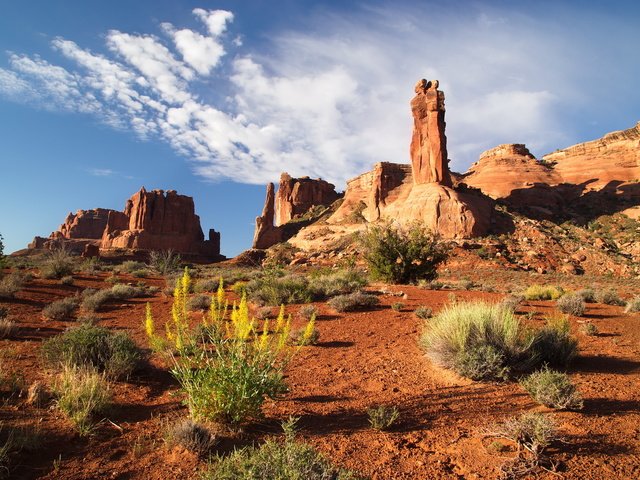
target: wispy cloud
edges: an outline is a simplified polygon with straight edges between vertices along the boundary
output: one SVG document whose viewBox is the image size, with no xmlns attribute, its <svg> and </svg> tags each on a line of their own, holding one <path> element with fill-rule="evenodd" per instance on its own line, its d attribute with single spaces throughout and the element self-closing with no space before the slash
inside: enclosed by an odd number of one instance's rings
<svg viewBox="0 0 640 480">
<path fill-rule="evenodd" d="M 446 94 L 449 149 L 454 169 L 464 170 L 483 150 L 504 142 L 524 142 L 541 152 L 560 146 L 572 132 L 563 121 L 566 102 L 587 103 L 593 96 L 593 84 L 611 74 L 608 46 L 583 32 L 552 25 L 513 11 L 496 12 L 480 5 L 452 16 L 442 7 L 433 6 L 419 10 L 407 8 L 368 8 L 340 18 L 327 13 L 311 19 L 304 30 L 278 32 L 269 43 L 253 51 L 244 46 L 239 34 L 230 30 L 234 16 L 228 11 L 196 9 L 192 13 L 201 23 L 202 29 L 180 28 L 165 22 L 157 33 L 135 34 L 112 29 L 105 35 L 105 51 L 95 53 L 65 38 L 53 39 L 52 48 L 76 67 L 69 70 L 36 56 L 9 53 L 9 68 L 0 69 L 0 95 L 46 108 L 89 113 L 115 128 L 132 130 L 143 139 L 160 138 L 190 160 L 195 173 L 211 179 L 230 179 L 251 184 L 275 180 L 282 170 L 295 175 L 321 176 L 341 185 L 346 179 L 367 169 L 376 161 L 407 162 L 411 123 L 408 103 L 417 78 L 439 78 Z M 582 66 L 595 55 L 600 55 L 602 69 L 592 74 L 590 85 L 582 81 Z M 113 175 L 108 169 L 94 169 L 93 175 Z M 202 94 L 207 90 L 218 92 L 215 96 Z"/>
</svg>

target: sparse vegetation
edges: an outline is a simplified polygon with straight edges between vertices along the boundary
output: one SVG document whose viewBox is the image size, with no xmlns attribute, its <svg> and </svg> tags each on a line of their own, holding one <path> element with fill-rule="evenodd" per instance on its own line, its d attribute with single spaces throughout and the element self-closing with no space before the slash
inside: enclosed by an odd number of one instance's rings
<svg viewBox="0 0 640 480">
<path fill-rule="evenodd" d="M 414 313 L 418 318 L 423 319 L 427 319 L 432 317 L 433 316 L 433 312 L 431 308 L 424 306 L 419 306 L 414 312 Z"/>
<path fill-rule="evenodd" d="M 17 332 L 18 328 L 16 322 L 13 321 L 7 318 L 0 318 L 0 339 L 10 338 Z"/>
<path fill-rule="evenodd" d="M 67 286 L 72 286 L 74 283 L 74 278 L 72 275 L 68 275 L 61 278 L 60 281 L 61 284 Z"/>
<path fill-rule="evenodd" d="M 188 310 L 193 311 L 205 311 L 209 309 L 211 304 L 211 296 L 207 295 L 200 294 L 192 297 L 187 301 L 187 306 Z"/>
<path fill-rule="evenodd" d="M 598 334 L 598 329 L 596 325 L 591 322 L 587 322 L 583 324 L 582 324 L 580 328 L 580 331 L 584 334 L 588 336 L 597 336 Z"/>
<path fill-rule="evenodd" d="M 497 434 L 516 443 L 520 447 L 524 448 L 537 457 L 554 441 L 558 439 L 557 429 L 553 421 L 547 416 L 543 414 L 531 412 L 532 413 L 525 413 L 517 417 L 510 418 L 504 421 L 497 429 Z"/>
<path fill-rule="evenodd" d="M 570 336 L 569 323 L 566 317 L 553 317 L 548 319 L 546 326 L 535 333 L 533 337 L 531 349 L 533 358 L 536 364 L 541 365 L 545 364 L 551 367 L 558 368 L 567 368 L 570 363 L 578 353 L 578 344 L 577 340 Z"/>
<path fill-rule="evenodd" d="M 103 375 L 90 368 L 65 365 L 55 380 L 52 388 L 56 399 L 56 405 L 73 423 L 80 435 L 85 436 L 93 432 L 95 415 L 105 413 L 111 403 L 111 393 L 108 383 Z"/>
<path fill-rule="evenodd" d="M 379 406 L 376 408 L 367 409 L 368 420 L 371 427 L 377 430 L 388 430 L 395 424 L 400 414 L 396 406 L 391 407 L 385 406 Z"/>
<path fill-rule="evenodd" d="M 631 313 L 640 312 L 640 296 L 636 296 L 627 302 L 625 309 L 626 314 L 627 313 Z"/>
<path fill-rule="evenodd" d="M 182 419 L 166 425 L 164 435 L 164 439 L 168 448 L 172 448 L 176 446 L 180 446 L 199 455 L 206 455 L 215 446 L 218 441 L 215 434 L 202 424 L 193 421 L 189 419 Z"/>
<path fill-rule="evenodd" d="M 420 280 L 432 281 L 437 277 L 437 266 L 448 258 L 448 249 L 435 235 L 422 225 L 416 223 L 404 228 L 388 224 L 369 228 L 360 238 L 363 249 L 363 254 L 373 278 L 392 283 L 414 283 Z"/>
<path fill-rule="evenodd" d="M 78 300 L 73 297 L 67 297 L 53 302 L 52 302 L 43 309 L 42 313 L 45 318 L 49 320 L 61 320 L 70 319 L 78 305 Z"/>
<path fill-rule="evenodd" d="M 330 299 L 327 303 L 330 307 L 338 312 L 348 312 L 370 308 L 380 303 L 379 300 L 375 295 L 359 292 L 355 292 L 349 294 L 339 295 Z"/>
<path fill-rule="evenodd" d="M 589 303 L 593 303 L 596 301 L 595 298 L 595 291 L 591 288 L 587 288 L 576 291 L 578 292 L 575 293 L 580 296 L 584 302 Z"/>
<path fill-rule="evenodd" d="M 555 371 L 546 367 L 531 374 L 521 380 L 520 383 L 525 390 L 529 393 L 534 400 L 541 404 L 554 409 L 569 409 L 574 410 L 583 408 L 583 401 L 575 386 L 570 380 L 567 374 Z"/>
<path fill-rule="evenodd" d="M 582 296 L 576 293 L 566 294 L 559 298 L 556 303 L 557 307 L 562 313 L 569 314 L 575 316 L 583 316 L 585 312 L 586 308 L 585 302 L 582 297 Z"/>
<path fill-rule="evenodd" d="M 561 297 L 564 293 L 564 291 L 561 287 L 548 285 L 544 286 L 538 285 L 537 284 L 531 286 L 526 289 L 523 295 L 526 300 L 555 300 Z"/>
<path fill-rule="evenodd" d="M 399 312 L 404 308 L 405 304 L 402 302 L 394 302 L 391 306 L 392 310 Z"/>
<path fill-rule="evenodd" d="M 171 250 L 167 250 L 165 251 L 151 251 L 149 258 L 149 268 L 150 268 L 159 274 L 164 276 L 180 269 L 181 256 Z"/>
<path fill-rule="evenodd" d="M 309 320 L 312 316 L 317 316 L 318 312 L 318 308 L 314 305 L 306 305 L 302 307 L 301 307 L 299 311 L 298 312 L 299 317 Z"/>
<path fill-rule="evenodd" d="M 275 306 L 283 304 L 302 303 L 307 303 L 313 300 L 313 296 L 308 287 L 308 282 L 305 277 L 298 275 L 293 275 L 279 276 L 275 273 L 268 273 L 267 275 L 253 280 L 247 283 L 246 288 L 248 297 L 257 303 Z"/>
<path fill-rule="evenodd" d="M 60 279 L 73 273 L 74 265 L 74 258 L 64 245 L 62 245 L 50 251 L 42 266 L 41 271 L 43 278 L 54 279 L 52 278 Z"/>
<path fill-rule="evenodd" d="M 24 285 L 28 281 L 28 277 L 24 274 L 20 272 L 13 272 L 3 277 L 0 281 L 0 299 L 13 299 L 15 295 Z"/>
<path fill-rule="evenodd" d="M 320 333 L 315 326 L 315 314 L 312 314 L 307 324 L 292 335 L 295 345 L 302 346 L 315 345 L 318 341 L 320 337 Z"/>
<path fill-rule="evenodd" d="M 608 304 L 606 305 L 624 306 L 625 302 L 620 298 L 615 290 L 611 289 L 599 289 L 595 291 L 595 299 L 597 303 Z"/>
<path fill-rule="evenodd" d="M 295 420 L 291 420 L 282 425 L 286 435 L 283 442 L 268 438 L 260 447 L 249 447 L 235 451 L 227 456 L 214 458 L 208 470 L 202 476 L 203 480 L 335 480 L 354 480 L 358 478 L 353 473 L 333 467 L 331 463 L 309 446 L 295 440 Z"/>
<path fill-rule="evenodd" d="M 94 325 L 87 323 L 83 323 L 45 341 L 42 345 L 42 354 L 45 361 L 48 365 L 55 368 L 64 365 L 78 367 L 92 367 L 107 374 L 110 378 L 126 378 L 136 369 L 142 359 L 142 353 L 130 337 L 124 332 L 113 332 L 107 328 Z"/>
</svg>

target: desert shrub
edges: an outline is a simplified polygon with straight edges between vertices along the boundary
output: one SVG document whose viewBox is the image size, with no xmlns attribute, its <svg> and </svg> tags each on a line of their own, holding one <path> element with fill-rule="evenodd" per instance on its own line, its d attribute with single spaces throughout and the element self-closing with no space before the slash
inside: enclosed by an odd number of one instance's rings
<svg viewBox="0 0 640 480">
<path fill-rule="evenodd" d="M 585 312 L 586 308 L 585 303 L 583 299 L 580 295 L 573 293 L 575 294 L 566 294 L 559 298 L 556 303 L 558 309 L 563 313 L 572 315 L 577 316 L 583 316 Z"/>
<path fill-rule="evenodd" d="M 308 286 L 308 281 L 305 277 L 297 275 L 288 275 L 280 277 L 272 273 L 270 273 L 262 277 L 252 280 L 246 284 L 246 289 L 248 297 L 257 303 L 275 306 L 283 304 L 303 303 L 307 303 L 313 300 L 313 295 Z"/>
<path fill-rule="evenodd" d="M 441 290 L 447 286 L 443 283 L 443 282 L 435 280 L 433 280 L 429 281 L 423 279 L 418 281 L 418 286 L 425 289 L 430 290 Z"/>
<path fill-rule="evenodd" d="M 50 251 L 40 270 L 44 278 L 55 278 L 59 279 L 72 274 L 74 267 L 74 260 L 72 255 L 63 245 Z"/>
<path fill-rule="evenodd" d="M 117 284 L 112 286 L 109 290 L 109 296 L 113 299 L 121 300 L 125 300 L 130 298 L 146 296 L 147 292 L 145 287 L 140 287 L 131 285 L 121 284 Z"/>
<path fill-rule="evenodd" d="M 392 310 L 399 312 L 404 308 L 405 304 L 402 302 L 396 302 L 391 305 Z"/>
<path fill-rule="evenodd" d="M 477 302 L 475 303 L 458 303 L 448 306 L 432 319 L 421 337 L 421 344 L 431 359 L 437 364 L 478 380 L 491 379 L 503 379 L 511 370 L 518 371 L 528 368 L 530 361 L 528 354 L 530 343 L 526 338 L 518 320 L 512 311 L 498 304 Z"/>
<path fill-rule="evenodd" d="M 293 261 L 295 254 L 298 250 L 297 248 L 287 242 L 283 242 L 274 245 L 268 249 L 263 264 L 266 267 L 282 267 L 288 265 Z"/>
<path fill-rule="evenodd" d="M 78 300 L 73 297 L 66 297 L 66 298 L 52 302 L 43 309 L 42 313 L 45 318 L 51 320 L 62 320 L 71 318 L 78 304 Z"/>
<path fill-rule="evenodd" d="M 552 419 L 540 413 L 528 412 L 517 417 L 509 418 L 497 427 L 497 434 L 514 442 L 520 447 L 524 448 L 536 456 L 541 454 L 552 442 L 558 439 L 557 429 Z"/>
<path fill-rule="evenodd" d="M 304 319 L 309 319 L 313 316 L 317 316 L 318 312 L 318 308 L 314 305 L 306 305 L 302 307 L 301 307 L 298 312 L 298 316 Z"/>
<path fill-rule="evenodd" d="M 190 298 L 187 302 L 187 308 L 192 311 L 196 311 L 199 310 L 204 311 L 209 309 L 211 304 L 211 297 L 208 295 L 197 295 Z"/>
<path fill-rule="evenodd" d="M 332 308 L 338 312 L 349 312 L 369 308 L 378 304 L 379 304 L 379 300 L 375 295 L 358 292 L 348 294 L 335 296 L 326 303 Z"/>
<path fill-rule="evenodd" d="M 179 254 L 177 254 L 171 250 L 164 251 L 151 251 L 149 258 L 149 267 L 161 275 L 166 275 L 179 270 L 180 268 L 181 258 Z"/>
<path fill-rule="evenodd" d="M 52 389 L 56 399 L 56 405 L 72 422 L 80 434 L 84 436 L 90 434 L 93 429 L 94 416 L 106 412 L 111 403 L 111 395 L 108 383 L 103 375 L 90 368 L 75 366 L 65 365 L 54 382 Z"/>
<path fill-rule="evenodd" d="M 389 224 L 371 227 L 365 233 L 360 236 L 364 257 L 373 278 L 393 283 L 414 283 L 420 280 L 434 280 L 437 276 L 437 266 L 448 258 L 448 250 L 439 238 L 422 225 L 415 223 L 405 228 Z"/>
<path fill-rule="evenodd" d="M 598 329 L 596 325 L 591 322 L 587 322 L 583 324 L 582 324 L 580 328 L 580 331 L 584 334 L 588 336 L 597 336 L 598 334 Z"/>
<path fill-rule="evenodd" d="M 414 313 L 418 318 L 423 319 L 427 319 L 432 317 L 433 313 L 432 309 L 428 307 L 424 306 L 419 306 L 414 312 Z"/>
<path fill-rule="evenodd" d="M 233 452 L 229 455 L 224 457 L 218 456 L 212 459 L 212 463 L 202 476 L 202 480 L 331 480 L 356 480 L 357 478 L 353 473 L 333 467 L 330 462 L 309 446 L 295 440 L 294 421 L 289 421 L 282 425 L 285 430 L 285 438 L 282 442 L 272 439 L 268 439 L 258 447 L 247 447 Z"/>
<path fill-rule="evenodd" d="M 0 281 L 0 298 L 9 299 L 14 298 L 16 293 L 23 287 L 26 282 L 28 277 L 23 274 L 19 272 L 12 272 L 12 273 L 3 277 Z"/>
<path fill-rule="evenodd" d="M 143 357 L 141 351 L 126 332 L 113 332 L 107 328 L 87 323 L 83 323 L 43 342 L 41 352 L 46 363 L 54 368 L 62 364 L 80 367 L 91 366 L 99 371 L 104 372 L 111 378 L 126 378 L 137 368 Z"/>
<path fill-rule="evenodd" d="M 351 293 L 360 290 L 368 284 L 367 279 L 363 273 L 354 269 L 345 269 L 329 273 L 312 276 L 309 280 L 309 289 L 312 291 L 314 299 L 319 300 L 332 297 L 337 295 Z"/>
<path fill-rule="evenodd" d="M 27 404 L 35 406 L 36 408 L 40 408 L 45 405 L 46 401 L 50 398 L 49 393 L 43 383 L 37 380 L 29 386 L 27 393 Z"/>
<path fill-rule="evenodd" d="M 396 407 L 378 406 L 380 407 L 368 409 L 367 412 L 368 420 L 371 427 L 376 430 L 386 430 L 390 429 L 399 417 L 399 411 Z"/>
<path fill-rule="evenodd" d="M 171 423 L 165 428 L 164 437 L 165 442 L 168 448 L 172 448 L 176 446 L 180 446 L 199 455 L 205 455 L 216 445 L 217 441 L 216 435 L 203 425 L 188 419 L 182 419 L 175 422 Z"/>
<path fill-rule="evenodd" d="M 0 277 L 2 277 L 2 271 L 6 266 L 6 258 L 4 254 L 4 248 L 3 237 L 1 233 L 0 235 Z"/>
<path fill-rule="evenodd" d="M 596 302 L 609 305 L 623 306 L 625 303 L 618 295 L 616 291 L 612 289 L 598 289 L 595 293 L 595 298 Z"/>
<path fill-rule="evenodd" d="M 501 302 L 502 306 L 516 313 L 519 305 L 526 299 L 523 295 L 510 295 L 505 296 Z"/>
<path fill-rule="evenodd" d="M 640 312 L 640 296 L 636 296 L 627 302 L 625 309 L 625 312 L 628 313 L 636 312 Z"/>
<path fill-rule="evenodd" d="M 531 286 L 526 289 L 523 295 L 526 300 L 555 300 L 559 298 L 563 295 L 564 291 L 561 287 L 547 285 L 543 286 L 535 284 Z"/>
<path fill-rule="evenodd" d="M 591 288 L 587 288 L 576 291 L 578 292 L 575 293 L 580 296 L 584 302 L 589 303 L 593 303 L 596 301 L 595 298 L 595 291 Z"/>
<path fill-rule="evenodd" d="M 7 307 L 1 306 L 0 307 L 0 319 L 4 319 L 9 316 L 9 311 Z"/>
<path fill-rule="evenodd" d="M 550 318 L 546 326 L 533 334 L 531 347 L 532 357 L 537 365 L 546 365 L 557 368 L 566 368 L 578 353 L 578 342 L 569 334 L 569 321 L 565 318 Z"/>
<path fill-rule="evenodd" d="M 272 308 L 268 306 L 265 306 L 258 308 L 255 314 L 255 317 L 260 320 L 264 320 L 270 318 L 272 314 Z"/>
<path fill-rule="evenodd" d="M 463 279 L 458 282 L 458 287 L 463 290 L 470 290 L 476 286 L 476 285 L 472 280 L 468 279 Z"/>
<path fill-rule="evenodd" d="M 247 290 L 247 282 L 241 281 L 239 281 L 234 284 L 232 288 L 233 292 L 237 295 L 241 297 L 242 295 L 246 294 Z"/>
<path fill-rule="evenodd" d="M 74 278 L 72 275 L 68 275 L 61 278 L 60 281 L 61 284 L 67 286 L 72 286 L 74 283 Z"/>
<path fill-rule="evenodd" d="M 0 318 L 0 339 L 9 338 L 15 334 L 18 329 L 16 322 L 12 321 L 7 318 Z"/>
<path fill-rule="evenodd" d="M 119 266 L 118 271 L 128 273 L 132 273 L 136 271 L 145 270 L 147 266 L 145 263 L 138 261 L 133 260 L 129 260 L 124 262 Z"/>
<path fill-rule="evenodd" d="M 113 298 L 110 290 L 101 290 L 87 289 L 83 291 L 82 298 L 80 305 L 82 310 L 89 312 L 96 312 L 101 308 L 109 301 Z"/>
<path fill-rule="evenodd" d="M 529 393 L 534 400 L 541 404 L 554 409 L 581 409 L 583 406 L 583 401 L 575 386 L 570 380 L 567 374 L 555 371 L 546 367 L 531 374 L 521 380 L 520 383 L 525 390 Z"/>
<path fill-rule="evenodd" d="M 93 257 L 85 260 L 80 266 L 80 270 L 90 274 L 95 274 L 103 271 L 106 267 L 98 257 Z"/>
<path fill-rule="evenodd" d="M 195 284 L 194 289 L 194 293 L 214 293 L 217 289 L 219 284 L 219 280 L 209 279 L 203 279 L 205 280 L 200 280 Z"/>
</svg>

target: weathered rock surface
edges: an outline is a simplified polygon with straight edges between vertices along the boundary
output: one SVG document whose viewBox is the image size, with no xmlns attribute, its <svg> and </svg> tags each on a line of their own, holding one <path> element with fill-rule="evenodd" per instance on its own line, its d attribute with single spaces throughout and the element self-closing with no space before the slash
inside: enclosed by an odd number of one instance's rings
<svg viewBox="0 0 640 480">
<path fill-rule="evenodd" d="M 308 177 L 292 178 L 288 173 L 282 173 L 280 178 L 279 187 L 275 199 L 275 225 L 279 226 L 285 224 L 297 216 L 305 213 L 312 207 L 318 205 L 328 206 L 339 198 L 339 194 L 335 191 L 335 186 L 321 179 L 312 179 Z"/>
<path fill-rule="evenodd" d="M 275 188 L 273 183 L 269 183 L 267 186 L 265 202 L 261 216 L 256 217 L 256 224 L 253 241 L 252 248 L 257 249 L 265 249 L 282 241 L 282 229 L 274 225 L 275 211 Z"/>
<path fill-rule="evenodd" d="M 205 240 L 192 198 L 169 191 L 156 190 L 148 192 L 143 188 L 127 201 L 123 212 L 108 209 L 80 210 L 75 214 L 69 214 L 67 218 L 58 231 L 52 233 L 47 240 L 37 236 L 28 248 L 51 248 L 61 243 L 72 250 L 88 256 L 95 256 L 97 252 L 107 254 L 120 249 L 133 253 L 155 250 L 172 250 L 184 255 L 216 259 L 220 257 L 220 234 L 214 230 L 209 230 L 209 238 Z"/>
<path fill-rule="evenodd" d="M 127 201 L 124 212 L 115 212 L 110 215 L 102 236 L 101 250 L 121 248 L 135 250 L 172 250 L 185 255 L 200 255 L 210 257 L 218 257 L 220 246 L 220 234 L 214 230 L 209 230 L 209 237 L 206 241 L 200 225 L 199 216 L 195 214 L 195 208 L 192 196 L 179 195 L 176 191 L 155 190 L 148 192 L 143 188 Z"/>
<path fill-rule="evenodd" d="M 414 183 L 418 184 L 427 183 L 438 183 L 445 186 L 451 187 L 452 183 L 448 167 L 448 162 L 445 131 L 445 118 L 444 93 L 438 89 L 439 84 L 438 80 L 428 81 L 422 78 L 414 87 L 416 95 L 411 101 L 411 108 L 414 120 L 413 132 L 410 147 L 410 153 Z"/>
<path fill-rule="evenodd" d="M 586 188 L 590 190 L 599 190 L 613 182 L 619 182 L 632 181 L 640 179 L 640 121 L 630 129 L 608 133 L 599 139 L 575 145 L 543 156 L 543 161 L 554 164 L 554 170 L 565 183 L 578 184 L 586 184 Z"/>
</svg>

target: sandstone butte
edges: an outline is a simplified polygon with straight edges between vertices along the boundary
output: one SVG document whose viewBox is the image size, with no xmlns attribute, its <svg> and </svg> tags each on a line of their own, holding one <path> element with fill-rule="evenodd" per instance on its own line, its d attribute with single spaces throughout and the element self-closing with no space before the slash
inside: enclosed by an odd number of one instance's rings
<svg viewBox="0 0 640 480">
<path fill-rule="evenodd" d="M 172 190 L 167 191 L 159 190 L 147 191 L 143 187 L 127 201 L 123 212 L 106 209 L 80 210 L 75 214 L 70 213 L 58 230 L 52 233 L 48 238 L 36 237 L 28 248 L 52 248 L 56 245 L 63 244 L 72 250 L 82 253 L 87 256 L 117 254 L 134 255 L 154 250 L 172 250 L 185 256 L 207 260 L 221 259 L 220 252 L 220 234 L 213 229 L 209 229 L 209 238 L 205 240 L 199 217 L 195 212 L 193 197 L 181 195 Z"/>
<path fill-rule="evenodd" d="M 415 85 L 415 95 L 410 104 L 414 120 L 414 125 L 410 145 L 411 165 L 382 162 L 375 165 L 373 170 L 348 181 L 342 202 L 333 214 L 321 225 L 317 224 L 304 227 L 292 238 L 281 238 L 302 249 L 313 249 L 339 238 L 344 235 L 364 228 L 366 223 L 391 220 L 404 225 L 418 220 L 445 238 L 466 238 L 486 234 L 490 226 L 494 201 L 478 192 L 454 188 L 449 169 L 446 145 L 444 94 L 438 88 L 438 81 L 429 81 L 422 79 Z M 274 243 L 260 240 L 270 237 L 273 228 L 282 230 L 281 226 L 273 225 L 267 215 L 274 209 L 265 206 L 264 214 L 257 219 L 253 248 L 266 248 Z M 269 186 L 267 192 L 267 204 L 270 198 L 273 186 Z"/>
</svg>

